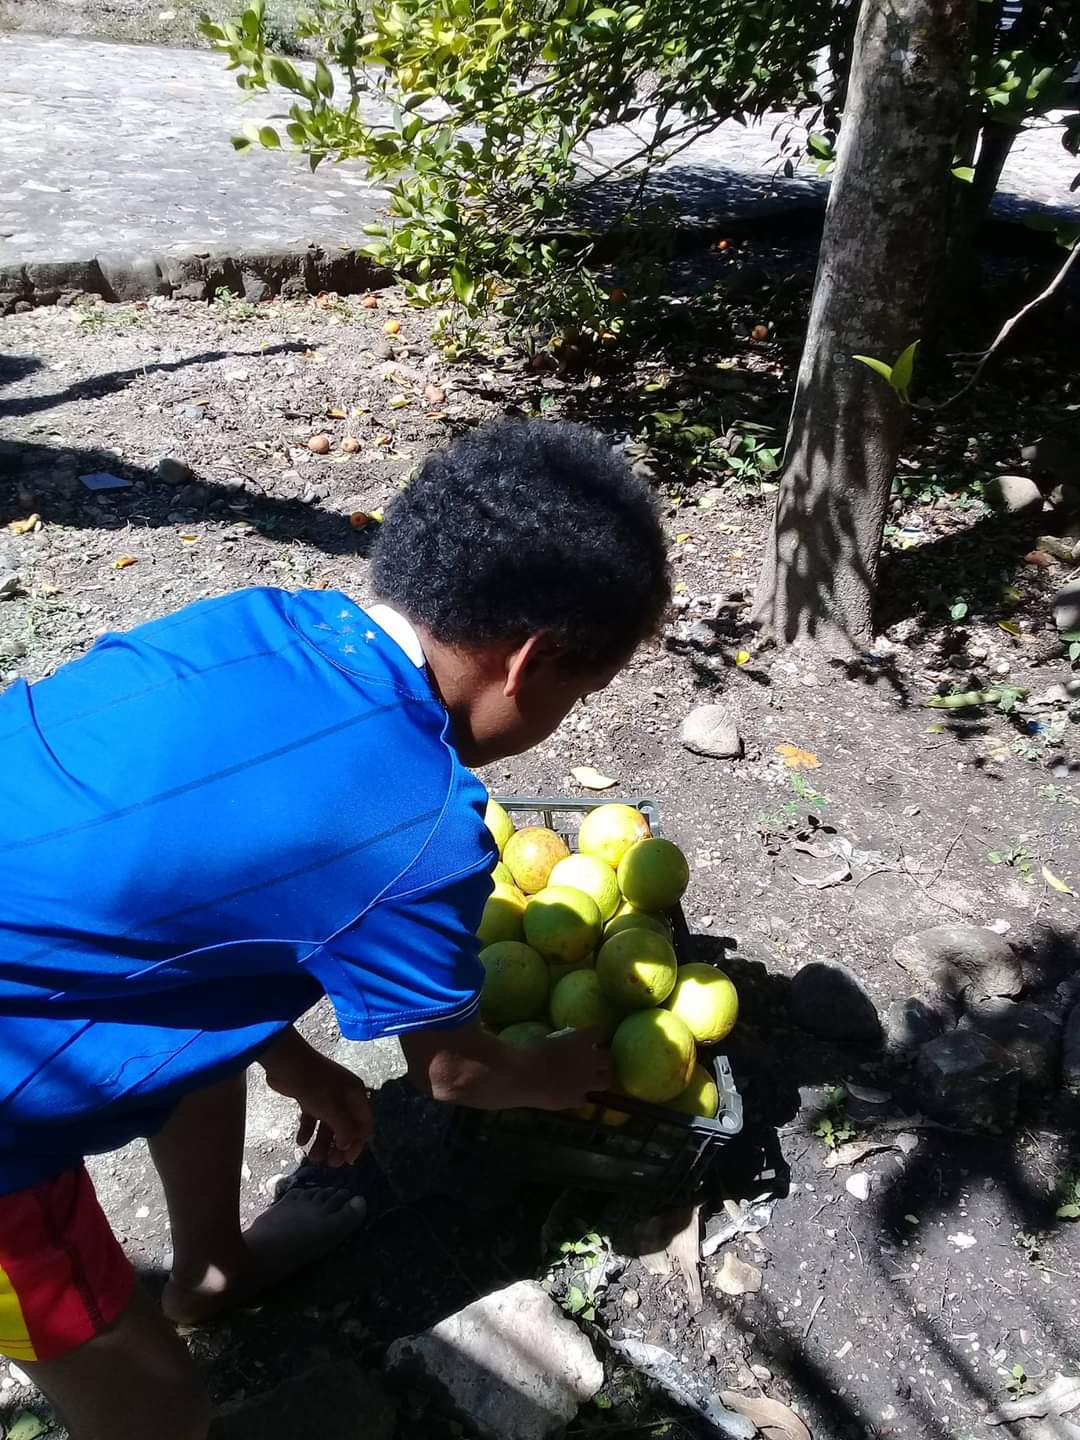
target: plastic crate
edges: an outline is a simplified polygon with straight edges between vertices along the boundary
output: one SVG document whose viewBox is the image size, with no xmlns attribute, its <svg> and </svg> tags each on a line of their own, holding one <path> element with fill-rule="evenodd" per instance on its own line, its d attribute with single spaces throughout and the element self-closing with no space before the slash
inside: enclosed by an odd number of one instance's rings
<svg viewBox="0 0 1080 1440">
<path fill-rule="evenodd" d="M 558 1185 L 663 1196 L 692 1189 L 701 1181 L 718 1148 L 741 1133 L 743 1122 L 742 1103 L 726 1056 L 699 1054 L 700 1061 L 712 1070 L 721 1100 L 717 1116 L 712 1121 L 607 1092 L 589 1097 L 599 1106 L 628 1113 L 631 1119 L 620 1127 L 566 1113 L 524 1109 L 497 1111 L 458 1110 L 451 1133 L 453 1147 L 475 1165 L 524 1178 L 539 1178 Z M 549 797 L 496 796 L 497 801 L 517 820 L 545 825 L 559 832 L 574 850 L 581 817 L 602 803 L 629 804 L 646 815 L 653 835 L 662 833 L 657 805 L 647 798 L 610 798 L 580 801 Z M 690 938 L 682 908 L 677 906 L 669 915 L 673 925 L 674 945 L 680 964 L 690 959 Z"/>
</svg>

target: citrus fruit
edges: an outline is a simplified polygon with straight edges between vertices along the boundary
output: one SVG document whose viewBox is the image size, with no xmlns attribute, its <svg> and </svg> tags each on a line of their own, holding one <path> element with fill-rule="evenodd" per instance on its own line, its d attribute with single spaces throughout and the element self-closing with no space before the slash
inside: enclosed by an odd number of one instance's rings
<svg viewBox="0 0 1080 1440">
<path fill-rule="evenodd" d="M 505 940 L 522 940 L 524 936 L 523 918 L 527 903 L 525 896 L 514 886 L 496 882 L 491 894 L 486 901 L 477 934 L 484 947 Z"/>
<path fill-rule="evenodd" d="M 513 877 L 508 867 L 500 860 L 495 866 L 492 872 L 492 879 L 497 884 L 503 884 L 514 885 Z"/>
<path fill-rule="evenodd" d="M 489 798 L 485 809 L 484 822 L 494 838 L 501 856 L 509 838 L 515 833 L 515 826 L 505 809 L 496 801 Z"/>
<path fill-rule="evenodd" d="M 733 1028 L 738 1014 L 738 996 L 734 985 L 727 975 L 712 965 L 701 963 L 692 963 L 679 966 L 674 987 L 665 1005 L 684 1022 L 699 1043 L 712 1045 L 725 1038 Z"/>
<path fill-rule="evenodd" d="M 570 854 L 564 841 L 551 830 L 541 827 L 528 827 L 510 835 L 503 851 L 503 861 L 510 870 L 518 887 L 528 894 L 537 893 L 547 885 L 549 875 L 555 864 Z"/>
<path fill-rule="evenodd" d="M 549 984 L 547 967 L 542 957 L 527 945 L 514 941 L 501 941 L 482 949 L 479 957 L 485 972 L 480 1007 L 483 1018 L 500 1026 L 538 1017 L 546 1006 Z"/>
<path fill-rule="evenodd" d="M 560 962 L 551 962 L 548 967 L 551 985 L 552 989 L 563 978 L 568 974 L 587 969 L 594 969 L 594 957 L 590 955 L 578 961 Z"/>
<path fill-rule="evenodd" d="M 499 1037 L 503 1042 L 516 1048 L 527 1048 L 545 1040 L 550 1032 L 546 1023 L 542 1021 L 528 1020 L 513 1024 L 499 1031 Z"/>
<path fill-rule="evenodd" d="M 647 929 L 662 935 L 670 940 L 672 933 L 672 927 L 665 917 L 650 912 L 637 910 L 625 903 L 604 928 L 603 936 L 606 940 L 625 930 L 634 929 Z"/>
<path fill-rule="evenodd" d="M 619 1022 L 620 1012 L 603 990 L 595 970 L 585 969 L 572 972 L 561 979 L 552 992 L 550 1002 L 551 1019 L 556 1028 L 595 1029 L 601 1032 L 605 1040 L 610 1039 Z"/>
<path fill-rule="evenodd" d="M 667 1103 L 670 1108 L 691 1115 L 695 1115 L 710 1119 L 716 1118 L 719 1106 L 719 1096 L 717 1087 L 713 1078 L 705 1067 L 696 1063 L 689 1083 L 685 1090 Z"/>
<path fill-rule="evenodd" d="M 689 866 L 681 850 L 669 840 L 657 837 L 641 840 L 626 851 L 618 866 L 618 881 L 624 897 L 637 909 L 648 911 L 667 911 L 677 904 L 686 890 L 689 880 Z"/>
<path fill-rule="evenodd" d="M 696 1061 L 694 1038 L 683 1022 L 666 1009 L 650 1009 L 636 1012 L 622 1021 L 612 1038 L 611 1055 L 619 1085 L 627 1094 L 648 1102 L 662 1104 L 680 1095 L 690 1083 Z"/>
<path fill-rule="evenodd" d="M 636 928 L 623 931 L 604 942 L 597 957 L 596 968 L 601 984 L 608 995 L 623 1011 L 661 1005 L 674 986 L 678 967 L 674 949 L 666 937 L 648 929 Z"/>
<path fill-rule="evenodd" d="M 602 928 L 600 912 L 590 896 L 579 890 L 559 885 L 549 885 L 528 900 L 524 917 L 525 936 L 528 943 L 548 960 L 559 963 L 580 962 L 592 954 L 600 940 Z"/>
<path fill-rule="evenodd" d="M 581 854 L 572 854 L 556 864 L 549 878 L 549 885 L 568 886 L 582 891 L 594 900 L 600 912 L 602 920 L 606 922 L 615 915 L 622 901 L 616 877 L 611 867 L 595 857 Z"/>
<path fill-rule="evenodd" d="M 619 803 L 611 803 L 597 807 L 588 813 L 582 821 L 578 837 L 579 852 L 599 859 L 613 868 L 617 867 L 624 853 L 637 841 L 648 837 L 650 833 L 649 825 L 644 815 L 632 806 Z"/>
</svg>

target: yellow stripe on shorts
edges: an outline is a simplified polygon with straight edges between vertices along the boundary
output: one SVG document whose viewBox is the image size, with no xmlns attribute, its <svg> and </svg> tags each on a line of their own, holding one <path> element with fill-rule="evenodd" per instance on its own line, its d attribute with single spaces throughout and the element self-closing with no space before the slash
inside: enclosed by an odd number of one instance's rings
<svg viewBox="0 0 1080 1440">
<path fill-rule="evenodd" d="M 5 1270 L 0 1265 L 0 1355 L 16 1361 L 35 1361 L 37 1357 L 25 1320 L 20 1299 Z"/>
</svg>

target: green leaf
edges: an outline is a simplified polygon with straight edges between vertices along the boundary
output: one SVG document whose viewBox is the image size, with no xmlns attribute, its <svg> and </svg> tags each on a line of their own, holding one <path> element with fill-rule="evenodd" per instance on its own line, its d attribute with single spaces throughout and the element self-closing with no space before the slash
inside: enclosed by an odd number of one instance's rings
<svg viewBox="0 0 1080 1440">
<path fill-rule="evenodd" d="M 29 1411 L 23 1411 L 15 1419 L 6 1433 L 8 1440 L 35 1440 L 47 1434 L 49 1427 L 41 1418 Z"/>
<path fill-rule="evenodd" d="M 975 175 L 975 171 L 974 167 L 968 166 L 958 166 L 953 168 L 951 172 L 954 177 L 961 182 L 969 184 L 973 182 Z"/>
<path fill-rule="evenodd" d="M 1080 1218 L 1080 1203 L 1072 1202 L 1068 1202 L 1058 1207 L 1055 1212 L 1056 1218 L 1069 1219 L 1076 1219 Z M 14 1436 L 14 1430 L 9 1435 Z"/>
<path fill-rule="evenodd" d="M 304 86 L 303 78 L 296 66 L 286 59 L 279 56 L 272 56 L 267 63 L 267 69 L 275 83 L 288 90 L 303 94 Z"/>
<path fill-rule="evenodd" d="M 1042 876 L 1046 883 L 1055 891 L 1075 897 L 1077 892 L 1066 882 L 1054 874 L 1047 866 L 1042 865 Z"/>
<path fill-rule="evenodd" d="M 968 613 L 968 607 L 967 602 L 961 600 L 954 603 L 950 608 L 949 612 L 951 620 L 958 621 L 964 619 Z"/>
<path fill-rule="evenodd" d="M 450 280 L 455 296 L 463 305 L 468 306 L 472 303 L 476 292 L 476 281 L 472 272 L 462 260 L 455 260 L 450 268 Z"/>
<path fill-rule="evenodd" d="M 890 382 L 902 399 L 906 399 L 912 383 L 916 353 L 920 342 L 916 340 L 902 351 L 892 368 L 892 373 Z"/>
<path fill-rule="evenodd" d="M 280 138 L 277 131 L 271 126 L 267 125 L 260 128 L 258 133 L 260 142 L 263 147 L 269 149 L 280 149 L 281 145 Z"/>
<path fill-rule="evenodd" d="M 324 61 L 320 58 L 316 62 L 314 82 L 317 92 L 326 98 L 332 98 L 334 91 L 334 82 L 333 75 Z"/>
<path fill-rule="evenodd" d="M 867 366 L 883 377 L 888 383 L 892 384 L 892 377 L 893 367 L 878 359 L 856 353 L 852 358 Z"/>
</svg>

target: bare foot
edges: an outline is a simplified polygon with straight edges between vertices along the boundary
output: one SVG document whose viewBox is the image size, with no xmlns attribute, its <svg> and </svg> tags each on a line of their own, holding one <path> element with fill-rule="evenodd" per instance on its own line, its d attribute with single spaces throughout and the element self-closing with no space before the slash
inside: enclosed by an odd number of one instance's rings
<svg viewBox="0 0 1080 1440">
<path fill-rule="evenodd" d="M 244 1232 L 238 1253 L 228 1261 L 198 1267 L 198 1273 L 189 1265 L 176 1263 L 161 1299 L 166 1317 L 181 1325 L 198 1325 L 226 1309 L 249 1303 L 289 1274 L 324 1256 L 359 1228 L 366 1216 L 366 1202 L 341 1188 L 293 1188 L 267 1210 Z"/>
</svg>

